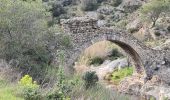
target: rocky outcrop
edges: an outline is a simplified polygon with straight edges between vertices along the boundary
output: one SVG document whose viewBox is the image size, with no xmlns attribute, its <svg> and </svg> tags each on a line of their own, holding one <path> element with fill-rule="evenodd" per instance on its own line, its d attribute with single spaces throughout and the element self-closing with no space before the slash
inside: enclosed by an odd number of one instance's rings
<svg viewBox="0 0 170 100">
<path fill-rule="evenodd" d="M 101 66 L 95 67 L 91 67 L 92 72 L 93 71 L 96 71 L 96 73 L 101 81 L 102 80 L 103 80 L 107 74 L 109 74 L 116 70 L 119 70 L 128 66 L 128 62 L 126 58 L 122 58 L 124 59 L 119 59 L 112 61 L 108 63 L 109 62 L 104 62 Z"/>
<path fill-rule="evenodd" d="M 107 60 L 101 65 L 96 67 L 93 67 L 93 65 L 89 67 L 84 65 L 78 65 L 76 62 L 74 67 L 75 71 L 79 74 L 82 74 L 88 71 L 95 71 L 100 80 L 103 80 L 107 74 L 109 74 L 116 70 L 119 70 L 128 66 L 129 66 L 129 64 L 127 58 L 121 58 L 123 59 L 118 59 L 113 61 Z"/>
<path fill-rule="evenodd" d="M 127 24 L 126 29 L 131 33 L 133 33 L 139 31 L 140 28 L 142 28 L 142 23 L 140 19 L 137 19 Z"/>
</svg>

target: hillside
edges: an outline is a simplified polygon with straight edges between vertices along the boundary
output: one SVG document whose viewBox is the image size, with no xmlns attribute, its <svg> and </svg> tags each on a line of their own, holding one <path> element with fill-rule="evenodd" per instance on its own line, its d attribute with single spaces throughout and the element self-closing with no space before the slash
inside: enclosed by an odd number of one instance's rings
<svg viewBox="0 0 170 100">
<path fill-rule="evenodd" d="M 170 100 L 170 78 L 169 74 L 170 58 L 170 0 L 0 0 L 0 100 L 136 100 L 140 99 L 149 100 Z"/>
</svg>

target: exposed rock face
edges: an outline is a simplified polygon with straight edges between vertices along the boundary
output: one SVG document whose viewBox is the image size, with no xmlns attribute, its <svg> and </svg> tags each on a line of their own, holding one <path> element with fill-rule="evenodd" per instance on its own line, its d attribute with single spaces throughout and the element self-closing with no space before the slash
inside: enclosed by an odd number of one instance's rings
<svg viewBox="0 0 170 100">
<path fill-rule="evenodd" d="M 120 69 L 127 67 L 129 64 L 127 58 L 122 58 L 124 59 L 119 59 L 115 60 L 105 66 L 109 67 L 107 68 Z M 112 70 L 112 72 L 113 72 L 113 71 Z"/>
<path fill-rule="evenodd" d="M 96 71 L 96 73 L 101 81 L 102 80 L 103 80 L 107 74 L 109 74 L 118 69 L 124 68 L 128 66 L 128 62 L 126 58 L 122 58 L 124 59 L 118 59 L 111 62 L 106 62 L 100 66 L 91 68 L 90 70 Z"/>
<path fill-rule="evenodd" d="M 78 74 L 82 74 L 88 71 L 95 71 L 99 79 L 99 80 L 103 80 L 105 77 L 107 75 L 111 73 L 116 70 L 119 70 L 128 66 L 129 64 L 127 58 L 121 58 L 123 59 L 119 59 L 112 61 L 106 60 L 103 64 L 97 67 L 90 66 L 90 67 L 83 65 L 77 65 L 76 63 L 74 67 L 75 69 Z"/>
<path fill-rule="evenodd" d="M 132 32 L 140 31 L 138 30 L 142 27 L 142 23 L 141 23 L 140 19 L 137 19 L 132 22 L 128 24 L 127 24 L 126 28 L 129 32 L 134 33 Z"/>
<path fill-rule="evenodd" d="M 132 77 L 128 77 L 122 81 L 120 83 L 118 87 L 118 90 L 123 93 L 126 93 L 136 95 L 140 95 L 140 89 L 142 88 L 143 84 L 144 84 L 142 79 L 141 76 L 130 76 Z"/>
</svg>

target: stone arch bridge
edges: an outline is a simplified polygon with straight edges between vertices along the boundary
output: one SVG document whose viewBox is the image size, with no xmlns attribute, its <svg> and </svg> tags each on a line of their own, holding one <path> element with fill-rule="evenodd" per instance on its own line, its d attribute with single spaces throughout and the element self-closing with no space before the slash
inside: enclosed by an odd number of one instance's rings
<svg viewBox="0 0 170 100">
<path fill-rule="evenodd" d="M 155 50 L 150 48 L 146 46 L 141 42 L 127 32 L 122 30 L 116 29 L 111 29 L 103 27 L 98 27 L 96 18 L 94 19 L 86 17 L 79 17 L 75 18 L 63 20 L 62 19 L 61 23 L 65 33 L 66 34 L 71 38 L 72 43 L 72 47 L 71 49 L 67 49 L 65 53 L 65 65 L 68 66 L 72 65 L 79 56 L 86 48 L 95 43 L 100 41 L 107 40 L 112 42 L 116 44 L 122 48 L 131 58 L 134 63 L 136 72 L 144 75 L 145 79 L 149 79 L 154 75 L 156 74 L 160 76 L 162 80 L 163 80 L 169 83 L 170 77 L 170 75 L 163 75 L 170 72 L 168 67 L 170 67 L 170 53 L 169 53 L 165 51 Z M 167 78 L 169 78 L 168 82 Z"/>
</svg>

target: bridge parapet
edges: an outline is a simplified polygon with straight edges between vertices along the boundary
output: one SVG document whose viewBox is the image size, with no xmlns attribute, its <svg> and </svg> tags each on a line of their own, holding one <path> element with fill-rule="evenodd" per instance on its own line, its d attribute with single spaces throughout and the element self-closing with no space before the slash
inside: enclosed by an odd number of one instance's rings
<svg viewBox="0 0 170 100">
<path fill-rule="evenodd" d="M 72 34 L 81 33 L 91 33 L 96 32 L 94 31 L 98 28 L 97 23 L 97 19 L 94 19 L 86 17 L 76 17 L 72 19 L 62 20 L 61 19 L 61 23 L 64 29 L 64 32 L 67 33 L 71 34 L 72 32 Z"/>
</svg>

